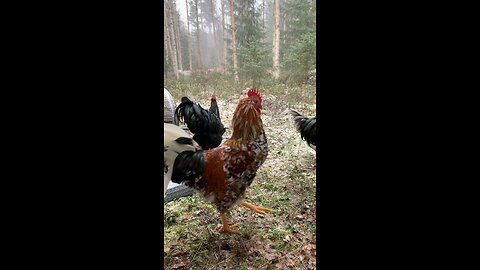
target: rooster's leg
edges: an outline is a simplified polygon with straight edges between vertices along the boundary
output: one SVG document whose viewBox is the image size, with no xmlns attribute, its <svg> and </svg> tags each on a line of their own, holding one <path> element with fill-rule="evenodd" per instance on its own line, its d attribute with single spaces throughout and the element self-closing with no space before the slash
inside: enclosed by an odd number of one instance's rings
<svg viewBox="0 0 480 270">
<path fill-rule="evenodd" d="M 242 202 L 241 205 L 246 207 L 255 212 L 264 215 L 268 214 L 266 213 L 272 211 L 271 209 L 270 209 L 258 206 L 256 206 L 246 202 Z"/>
<path fill-rule="evenodd" d="M 234 234 L 239 234 L 239 232 L 230 228 L 234 227 L 238 226 L 238 224 L 234 224 L 229 226 L 227 221 L 226 214 L 224 211 L 221 215 L 222 227 L 220 228 L 220 232 L 226 232 Z"/>
</svg>

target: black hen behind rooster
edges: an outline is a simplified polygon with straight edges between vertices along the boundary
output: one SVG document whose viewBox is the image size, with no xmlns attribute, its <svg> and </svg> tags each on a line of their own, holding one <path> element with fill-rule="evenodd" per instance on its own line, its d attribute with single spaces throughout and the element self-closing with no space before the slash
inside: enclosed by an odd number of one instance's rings
<svg viewBox="0 0 480 270">
<path fill-rule="evenodd" d="M 214 94 L 211 99 L 211 105 L 209 109 L 209 113 L 210 112 L 217 116 L 218 119 L 221 123 L 221 120 L 218 105 L 216 100 L 216 96 Z"/>
<path fill-rule="evenodd" d="M 225 129 L 220 120 L 219 110 L 217 104 L 215 96 L 213 96 L 211 100 L 211 106 L 209 110 L 205 110 L 198 104 L 192 102 L 188 97 L 182 97 L 181 102 L 177 107 L 175 111 L 175 116 L 180 122 L 185 123 L 190 131 L 194 134 L 193 139 L 205 150 L 214 148 L 220 145 L 222 141 L 222 136 L 225 132 Z"/>
<path fill-rule="evenodd" d="M 293 120 L 296 128 L 300 133 L 302 139 L 306 141 L 309 146 L 313 149 L 316 150 L 316 116 L 311 118 L 305 117 L 295 110 L 289 109 L 287 112 L 293 116 Z"/>
</svg>

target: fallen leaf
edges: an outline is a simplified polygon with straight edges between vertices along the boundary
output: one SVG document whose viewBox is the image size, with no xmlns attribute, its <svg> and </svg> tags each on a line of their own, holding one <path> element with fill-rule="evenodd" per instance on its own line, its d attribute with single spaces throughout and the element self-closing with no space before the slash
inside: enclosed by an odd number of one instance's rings
<svg viewBox="0 0 480 270">
<path fill-rule="evenodd" d="M 283 270 L 287 270 L 292 268 L 288 267 L 286 266 L 288 265 L 286 265 L 282 262 L 279 262 L 275 264 L 276 269 Z"/>
<path fill-rule="evenodd" d="M 264 255 L 265 259 L 267 259 L 269 261 L 273 261 L 277 259 L 277 258 L 276 254 L 272 253 L 267 253 Z"/>
<path fill-rule="evenodd" d="M 175 246 L 178 242 L 178 239 L 180 238 L 178 238 L 174 240 L 169 243 L 168 245 L 164 246 L 164 252 L 167 253 L 170 251 L 171 247 Z"/>
<path fill-rule="evenodd" d="M 187 265 L 183 262 L 179 262 L 181 263 L 174 264 L 172 267 L 172 269 L 177 269 L 185 266 Z"/>
<path fill-rule="evenodd" d="M 309 250 L 307 251 L 314 249 L 312 250 L 316 250 L 316 245 L 314 244 L 308 244 L 304 246 L 303 245 L 302 250 Z"/>
<path fill-rule="evenodd" d="M 171 256 L 174 257 L 178 256 L 185 253 L 185 251 L 181 250 L 179 251 L 178 251 L 172 254 Z"/>
<path fill-rule="evenodd" d="M 178 243 L 178 239 L 180 238 L 178 238 L 169 243 L 170 246 L 173 246 L 177 244 Z"/>
</svg>

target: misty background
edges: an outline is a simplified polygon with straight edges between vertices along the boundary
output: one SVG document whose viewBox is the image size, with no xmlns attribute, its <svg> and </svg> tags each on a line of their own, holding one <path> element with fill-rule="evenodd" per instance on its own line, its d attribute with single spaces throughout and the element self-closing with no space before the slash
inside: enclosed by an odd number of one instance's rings
<svg viewBox="0 0 480 270">
<path fill-rule="evenodd" d="M 230 78 L 239 83 L 255 83 L 260 84 L 265 81 L 299 84 L 308 83 L 315 83 L 316 77 L 316 2 L 309 0 L 298 1 L 292 0 L 166 0 L 164 4 L 164 77 L 177 79 L 199 76 L 209 76 L 213 74 Z"/>
</svg>

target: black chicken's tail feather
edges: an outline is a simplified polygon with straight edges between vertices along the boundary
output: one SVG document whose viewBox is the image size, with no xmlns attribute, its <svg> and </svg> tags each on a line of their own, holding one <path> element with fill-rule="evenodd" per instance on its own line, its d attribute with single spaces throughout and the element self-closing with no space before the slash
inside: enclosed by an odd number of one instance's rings
<svg viewBox="0 0 480 270">
<path fill-rule="evenodd" d="M 177 107 L 175 111 L 175 117 L 181 122 L 186 124 L 190 130 L 194 133 L 198 131 L 198 129 L 202 129 L 211 118 L 207 110 L 203 109 L 199 104 L 194 103 L 186 97 L 182 97 L 182 101 Z"/>
<path fill-rule="evenodd" d="M 190 187 L 194 186 L 201 177 L 203 173 L 203 169 L 205 164 L 205 158 L 202 151 L 184 151 L 179 154 L 176 158 L 174 163 L 171 180 L 175 183 L 182 183 Z"/>
<path fill-rule="evenodd" d="M 294 123 L 297 130 L 298 131 L 300 132 L 301 138 L 305 140 L 309 145 L 316 145 L 316 117 L 309 118 L 302 115 L 298 112 L 292 109 L 291 108 L 288 112 L 293 116 Z"/>
<path fill-rule="evenodd" d="M 174 114 L 175 118 L 178 122 L 186 123 L 189 117 L 190 116 L 186 113 L 187 107 L 188 106 L 189 107 L 193 106 L 193 102 L 186 97 L 182 97 L 181 99 L 181 103 L 179 104 L 175 110 Z"/>
<path fill-rule="evenodd" d="M 220 121 L 221 121 L 218 105 L 216 99 L 212 98 L 211 101 L 211 105 L 209 109 L 210 112 L 216 116 L 219 120 Z"/>
<path fill-rule="evenodd" d="M 219 118 L 213 113 L 203 108 L 198 104 L 194 103 L 186 97 L 182 97 L 182 101 L 177 107 L 175 111 L 175 116 L 178 122 L 186 124 L 188 128 L 194 135 L 194 139 L 201 145 L 204 150 L 210 149 L 220 145 L 225 129 Z"/>
</svg>

